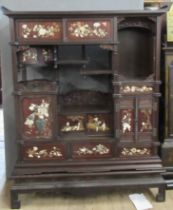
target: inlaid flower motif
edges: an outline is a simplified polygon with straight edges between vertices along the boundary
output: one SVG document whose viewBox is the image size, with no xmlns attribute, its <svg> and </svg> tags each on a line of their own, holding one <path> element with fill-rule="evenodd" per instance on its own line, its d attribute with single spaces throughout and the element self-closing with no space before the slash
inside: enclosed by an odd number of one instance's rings
<svg viewBox="0 0 173 210">
<path fill-rule="evenodd" d="M 35 38 L 33 39 L 40 38 L 48 38 L 56 36 L 60 31 L 60 27 L 59 23 L 53 22 L 51 22 L 47 24 L 43 23 L 44 24 L 40 23 L 36 24 L 31 23 L 25 24 L 27 23 L 22 24 L 22 36 L 24 39 L 31 38 Z"/>
<path fill-rule="evenodd" d="M 70 35 L 71 35 L 75 37 L 85 38 L 89 37 L 93 37 L 95 36 L 101 38 L 102 38 L 106 37 L 108 33 L 105 27 L 108 25 L 102 24 L 102 22 L 94 22 L 91 24 L 85 23 L 87 22 L 78 21 L 76 22 L 71 23 L 71 26 L 70 24 L 68 31 L 69 29 Z"/>
<path fill-rule="evenodd" d="M 103 155 L 108 154 L 110 151 L 111 150 L 104 145 L 100 144 L 97 145 L 92 148 L 85 147 L 81 147 L 75 152 L 79 155 L 92 155 L 96 154 Z"/>
<path fill-rule="evenodd" d="M 51 147 L 53 148 L 49 150 L 47 149 L 42 149 L 40 150 L 37 146 L 33 146 L 33 147 L 27 150 L 26 151 L 27 157 L 30 158 L 35 158 L 39 159 L 44 158 L 49 158 L 62 157 L 62 153 L 61 153 L 60 149 L 55 146 Z"/>
<path fill-rule="evenodd" d="M 149 93 L 153 91 L 153 88 L 150 86 L 144 86 L 146 85 L 142 86 L 133 86 L 135 85 L 131 86 L 127 85 L 128 86 L 122 86 L 120 89 L 122 93 Z"/>
<path fill-rule="evenodd" d="M 144 155 L 150 155 L 151 154 L 151 150 L 147 148 L 138 148 L 132 147 L 134 148 L 123 148 L 121 152 L 121 155 L 125 156 L 129 156 Z"/>
</svg>

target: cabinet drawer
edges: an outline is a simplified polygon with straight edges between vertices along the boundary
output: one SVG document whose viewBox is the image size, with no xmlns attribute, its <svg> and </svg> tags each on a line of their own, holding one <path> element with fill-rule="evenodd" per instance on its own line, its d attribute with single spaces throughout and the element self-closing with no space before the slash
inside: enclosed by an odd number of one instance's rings
<svg viewBox="0 0 173 210">
<path fill-rule="evenodd" d="M 53 144 L 39 144 L 25 145 L 21 146 L 21 151 L 22 159 L 25 160 L 35 161 L 36 160 L 61 160 L 65 159 L 65 146 L 62 144 L 55 144 L 51 143 Z"/>
<path fill-rule="evenodd" d="M 72 146 L 72 158 L 75 159 L 79 159 L 92 158 L 94 159 L 107 157 L 111 157 L 113 156 L 112 151 L 112 144 L 108 143 L 103 143 L 97 142 L 99 143 L 74 143 Z"/>
<path fill-rule="evenodd" d="M 147 156 L 145 157 L 151 156 L 153 152 L 152 153 L 152 149 L 150 145 L 149 147 L 148 145 L 146 146 L 139 146 L 135 147 L 131 146 L 126 146 L 121 148 L 120 147 L 118 151 L 119 155 L 117 156 L 127 158 L 139 157 L 143 157 Z"/>
<path fill-rule="evenodd" d="M 89 19 L 71 19 L 66 21 L 66 40 L 69 41 L 81 42 L 82 41 L 97 41 L 95 42 L 102 40 L 109 41 L 113 41 L 113 20 L 111 19 L 91 19 L 87 18 Z"/>
<path fill-rule="evenodd" d="M 21 20 L 16 22 L 17 26 L 17 40 L 23 42 L 46 42 L 60 41 L 62 37 L 62 25 L 61 21 L 57 20 Z"/>
</svg>

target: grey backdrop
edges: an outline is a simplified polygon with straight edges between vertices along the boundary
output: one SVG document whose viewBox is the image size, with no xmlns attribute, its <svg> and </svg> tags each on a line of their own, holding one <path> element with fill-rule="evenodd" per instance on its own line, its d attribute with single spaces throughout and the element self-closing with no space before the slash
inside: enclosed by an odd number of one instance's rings
<svg viewBox="0 0 173 210">
<path fill-rule="evenodd" d="M 7 177 L 9 177 L 13 168 L 14 164 L 16 160 L 16 147 L 14 139 L 16 134 L 15 131 L 15 117 L 18 118 L 18 113 L 14 114 L 14 102 L 12 94 L 12 79 L 11 52 L 10 47 L 8 44 L 10 40 L 9 27 L 8 18 L 3 15 L 0 10 L 0 51 L 2 67 L 2 78 L 3 100 L 4 115 L 5 129 L 5 136 L 6 158 L 6 173 Z M 63 10 L 67 11 L 74 10 L 117 10 L 134 9 L 132 10 L 139 9 L 143 9 L 143 0 L 82 0 L 26 0 L 0 0 L 0 6 L 4 6 L 11 10 L 24 10 L 22 11 L 47 10 L 61 11 Z"/>
</svg>

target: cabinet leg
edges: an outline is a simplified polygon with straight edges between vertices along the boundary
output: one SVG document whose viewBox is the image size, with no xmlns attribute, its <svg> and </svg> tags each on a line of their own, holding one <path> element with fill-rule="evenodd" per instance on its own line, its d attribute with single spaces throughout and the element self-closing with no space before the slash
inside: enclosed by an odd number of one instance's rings
<svg viewBox="0 0 173 210">
<path fill-rule="evenodd" d="M 19 200 L 18 199 L 18 192 L 17 192 L 13 190 L 11 190 L 11 209 L 20 209 L 21 204 Z"/>
<path fill-rule="evenodd" d="M 159 202 L 164 202 L 165 201 L 166 187 L 164 186 L 162 186 L 158 188 L 158 194 L 156 196 L 156 201 Z"/>
</svg>

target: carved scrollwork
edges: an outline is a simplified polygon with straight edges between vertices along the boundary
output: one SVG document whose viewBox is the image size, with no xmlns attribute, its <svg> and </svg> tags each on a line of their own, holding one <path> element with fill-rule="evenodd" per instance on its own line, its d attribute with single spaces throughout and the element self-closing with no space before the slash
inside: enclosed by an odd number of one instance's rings
<svg viewBox="0 0 173 210">
<path fill-rule="evenodd" d="M 135 28 L 133 27 L 140 28 L 144 28 L 148 30 L 153 30 L 153 23 L 150 21 L 146 21 L 134 19 L 132 19 L 126 20 L 128 19 L 124 20 L 119 23 L 119 27 L 118 28 L 119 30 L 132 27 Z"/>
</svg>

